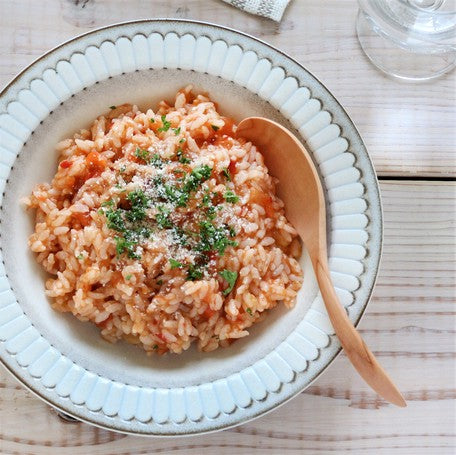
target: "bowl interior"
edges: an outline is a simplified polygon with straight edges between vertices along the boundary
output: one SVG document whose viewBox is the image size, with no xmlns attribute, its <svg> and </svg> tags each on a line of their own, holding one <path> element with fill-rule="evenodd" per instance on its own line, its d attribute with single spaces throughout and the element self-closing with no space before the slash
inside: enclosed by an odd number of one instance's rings
<svg viewBox="0 0 456 455">
<path fill-rule="evenodd" d="M 90 371 L 111 379 L 134 385 L 158 387 L 177 387 L 195 385 L 225 377 L 246 367 L 259 360 L 276 347 L 289 335 L 303 318 L 317 294 L 317 287 L 308 257 L 304 253 L 300 261 L 305 273 L 304 284 L 298 295 L 296 307 L 288 311 L 282 304 L 270 311 L 266 318 L 251 328 L 249 336 L 234 343 L 230 347 L 209 353 L 200 353 L 194 347 L 180 355 L 148 356 L 141 349 L 123 342 L 111 345 L 102 339 L 97 328 L 91 324 L 80 322 L 73 315 L 58 313 L 52 309 L 44 293 L 45 274 L 38 265 L 28 247 L 27 240 L 33 229 L 34 214 L 26 212 L 19 202 L 20 198 L 29 194 L 37 183 L 50 181 L 55 173 L 57 161 L 55 146 L 60 140 L 71 136 L 81 128 L 89 126 L 97 116 L 107 111 L 111 105 L 126 103 L 137 104 L 141 109 L 154 108 L 161 99 L 172 101 L 177 90 L 190 83 L 198 91 L 206 91 L 218 105 L 221 112 L 237 121 L 248 116 L 262 116 L 270 118 L 293 130 L 288 121 L 273 107 L 248 90 L 221 78 L 192 71 L 163 69 L 138 71 L 124 74 L 102 81 L 76 94 L 60 105 L 39 125 L 23 148 L 10 174 L 6 189 L 1 214 L 4 259 L 9 280 L 22 308 L 42 335 L 63 354 Z"/>
</svg>

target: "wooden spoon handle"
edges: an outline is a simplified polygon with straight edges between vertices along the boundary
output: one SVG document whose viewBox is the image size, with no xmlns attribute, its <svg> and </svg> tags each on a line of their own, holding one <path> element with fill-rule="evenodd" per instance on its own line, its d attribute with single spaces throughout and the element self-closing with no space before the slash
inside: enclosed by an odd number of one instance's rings
<svg viewBox="0 0 456 455">
<path fill-rule="evenodd" d="M 397 388 L 371 352 L 350 320 L 344 308 L 340 303 L 330 277 L 326 259 L 321 260 L 317 258 L 313 261 L 313 265 L 321 293 L 331 322 L 341 344 L 347 356 L 355 368 L 361 376 L 370 386 L 374 390 L 387 401 L 401 407 L 406 407 L 406 402 Z"/>
</svg>

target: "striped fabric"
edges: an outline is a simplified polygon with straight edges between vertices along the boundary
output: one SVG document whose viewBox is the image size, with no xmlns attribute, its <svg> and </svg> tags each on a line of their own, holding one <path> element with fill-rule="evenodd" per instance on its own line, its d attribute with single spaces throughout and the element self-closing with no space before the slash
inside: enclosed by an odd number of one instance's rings
<svg viewBox="0 0 456 455">
<path fill-rule="evenodd" d="M 266 17 L 275 21 L 280 21 L 285 10 L 290 0 L 222 0 L 232 5 L 249 13 Z"/>
</svg>

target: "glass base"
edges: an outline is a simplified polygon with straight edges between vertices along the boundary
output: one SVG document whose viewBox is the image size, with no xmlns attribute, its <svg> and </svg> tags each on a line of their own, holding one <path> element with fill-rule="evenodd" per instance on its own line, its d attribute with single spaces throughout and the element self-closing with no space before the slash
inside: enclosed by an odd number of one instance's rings
<svg viewBox="0 0 456 455">
<path fill-rule="evenodd" d="M 456 50 L 444 52 L 436 52 L 422 47 L 419 51 L 402 43 L 397 43 L 383 33 L 371 19 L 361 9 L 358 14 L 356 27 L 357 31 L 358 39 L 363 50 L 372 63 L 378 68 L 388 75 L 397 78 L 408 81 L 425 81 L 439 77 L 450 71 L 456 67 Z"/>
</svg>

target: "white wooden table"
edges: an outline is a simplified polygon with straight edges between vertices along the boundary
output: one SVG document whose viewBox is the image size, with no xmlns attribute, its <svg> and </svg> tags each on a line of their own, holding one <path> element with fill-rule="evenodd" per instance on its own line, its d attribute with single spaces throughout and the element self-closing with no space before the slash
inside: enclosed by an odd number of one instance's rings
<svg viewBox="0 0 456 455">
<path fill-rule="evenodd" d="M 0 368 L 0 454 L 7 454 L 199 454 L 295 454 L 302 453 L 411 454 L 454 454 L 456 449 L 455 305 L 455 162 L 456 144 L 455 73 L 428 84 L 406 85 L 387 79 L 369 64 L 360 49 L 355 34 L 356 2 L 352 0 L 293 0 L 280 24 L 245 14 L 217 0 L 0 0 L 0 86 L 40 54 L 72 36 L 103 25 L 126 20 L 155 17 L 177 17 L 211 21 L 238 28 L 276 45 L 301 62 L 331 90 L 352 117 L 367 145 L 379 176 L 384 208 L 385 227 L 384 254 L 380 274 L 372 301 L 360 325 L 362 335 L 404 393 L 409 408 L 402 410 L 386 404 L 365 386 L 342 354 L 312 386 L 291 401 L 265 416 L 242 426 L 207 436 L 172 439 L 148 439 L 117 434 L 80 423 L 66 424 L 46 405 L 29 393 L 4 370 Z"/>
</svg>

